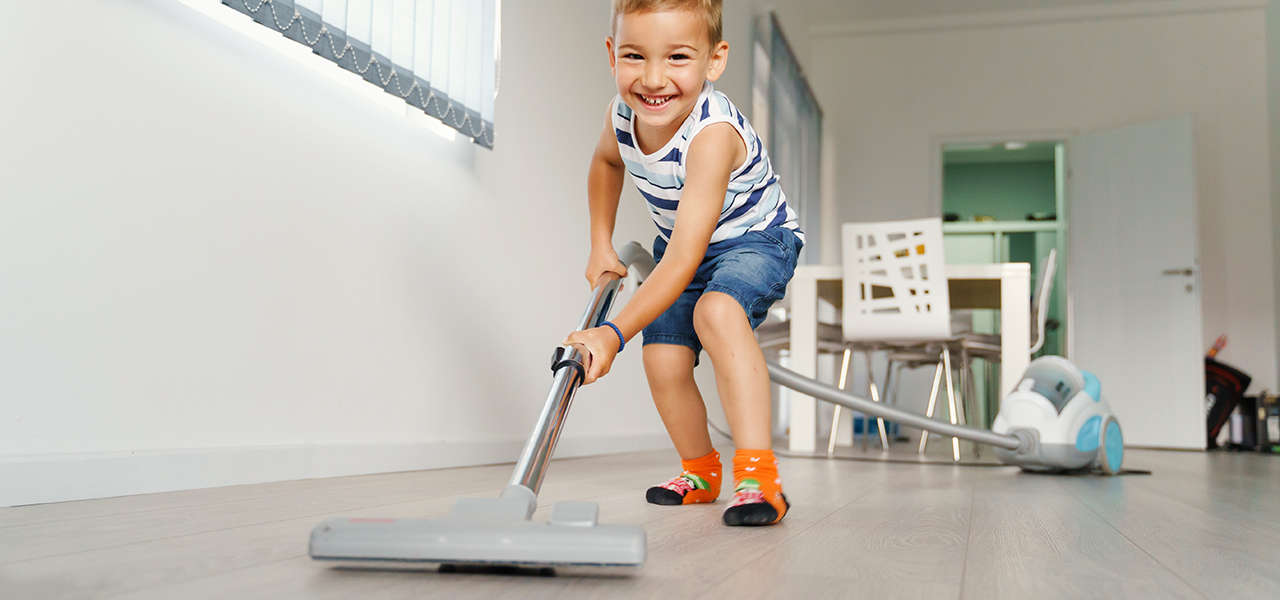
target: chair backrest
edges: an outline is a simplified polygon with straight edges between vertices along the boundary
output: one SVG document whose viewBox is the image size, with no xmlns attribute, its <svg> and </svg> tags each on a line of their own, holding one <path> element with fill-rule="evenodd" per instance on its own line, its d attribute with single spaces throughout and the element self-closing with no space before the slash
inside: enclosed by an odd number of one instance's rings
<svg viewBox="0 0 1280 600">
<path fill-rule="evenodd" d="M 1051 249 L 1048 255 L 1042 260 L 1037 278 L 1032 300 L 1032 323 L 1035 340 L 1030 349 L 1031 354 L 1037 353 L 1043 345 L 1045 340 L 1047 312 L 1049 300 L 1051 296 L 1056 268 L 1056 249 Z"/>
<path fill-rule="evenodd" d="M 842 230 L 843 262 L 843 336 L 848 341 L 896 341 L 909 342 L 947 339 L 951 337 L 949 291 L 946 277 L 941 218 L 904 221 L 844 224 Z"/>
</svg>

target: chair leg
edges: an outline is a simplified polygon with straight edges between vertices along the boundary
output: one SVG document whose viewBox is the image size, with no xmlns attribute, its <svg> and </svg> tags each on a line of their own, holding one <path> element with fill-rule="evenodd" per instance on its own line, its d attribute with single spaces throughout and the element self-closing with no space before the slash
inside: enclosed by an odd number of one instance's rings
<svg viewBox="0 0 1280 600">
<path fill-rule="evenodd" d="M 867 361 L 868 383 L 869 393 L 872 401 L 878 403 L 881 401 L 878 388 L 874 378 L 873 363 L 873 352 L 866 353 Z M 879 436 L 880 442 L 883 450 L 888 450 L 886 429 L 882 418 L 876 417 L 876 423 L 878 428 L 877 432 Z M 867 435 L 866 428 L 864 425 L 864 442 Z M 867 443 L 864 443 L 865 450 Z"/>
<path fill-rule="evenodd" d="M 999 370 L 1002 368 L 1000 363 L 992 360 L 987 360 L 985 372 L 987 379 L 988 416 L 988 421 L 985 425 L 989 428 L 993 425 L 995 416 L 999 411 L 1003 401 L 1001 394 Z"/>
<path fill-rule="evenodd" d="M 988 361 L 987 371 L 988 379 L 988 388 L 991 400 L 989 413 L 990 417 L 988 426 L 993 425 L 995 417 L 998 413 L 1003 403 L 1003 399 L 1001 389 L 1001 378 L 1000 371 L 1002 367 L 1000 363 L 993 361 Z"/>
<path fill-rule="evenodd" d="M 836 442 L 842 410 L 842 405 L 834 405 L 832 426 L 830 434 L 827 453 L 828 457 L 834 456 L 834 450 Z M 838 387 L 842 391 L 845 389 L 849 364 L 850 364 L 851 352 L 851 348 L 846 348 L 844 352 Z"/>
<path fill-rule="evenodd" d="M 962 347 L 961 352 L 962 367 L 966 384 L 962 387 L 961 401 L 964 408 L 964 424 L 971 426 L 982 421 L 981 416 L 978 411 L 976 382 L 972 369 L 972 359 L 967 349 Z M 975 458 L 981 458 L 981 445 L 974 443 L 973 452 Z"/>
<path fill-rule="evenodd" d="M 939 385 L 942 374 L 943 365 L 940 360 L 936 366 L 930 395 L 926 413 L 927 418 L 932 418 L 935 408 Z M 918 453 L 920 455 L 924 455 L 927 447 L 930 433 L 928 430 L 922 430 Z"/>
<path fill-rule="evenodd" d="M 960 354 L 960 360 L 959 364 L 955 366 L 959 380 L 957 404 L 956 410 L 957 416 L 957 423 L 964 425 L 968 425 L 970 416 L 966 402 L 966 394 L 968 393 L 969 379 L 964 358 L 966 354 L 965 350 L 961 347 Z"/>
<path fill-rule="evenodd" d="M 886 377 L 883 391 L 884 393 L 881 399 L 882 402 L 889 404 L 891 396 L 892 385 L 894 384 L 893 372 L 894 364 L 892 361 L 888 361 L 886 368 Z M 891 445 L 895 439 L 890 434 L 885 440 Z M 892 423 L 886 423 L 886 431 L 891 429 Z"/>
<path fill-rule="evenodd" d="M 956 411 L 960 425 L 968 425 L 973 414 L 969 412 L 969 405 L 965 398 L 969 398 L 969 385 L 973 380 L 969 371 L 969 364 L 966 360 L 970 353 L 961 345 L 960 350 L 960 365 L 956 365 L 956 371 L 960 376 L 960 387 L 959 391 L 960 397 L 956 399 Z M 977 451 L 978 445 L 974 443 L 974 449 Z M 973 455 L 977 455 L 976 451 Z"/>
<path fill-rule="evenodd" d="M 962 348 L 960 352 L 960 363 L 957 367 L 956 370 L 960 379 L 959 385 L 958 414 L 958 423 L 964 425 L 968 425 L 970 421 L 970 416 L 968 407 L 966 403 L 966 395 L 968 391 L 970 380 L 966 362 L 967 352 Z"/>
<path fill-rule="evenodd" d="M 896 376 L 895 374 L 893 385 L 891 392 L 893 394 L 890 396 L 892 405 L 896 407 L 899 396 L 901 378 L 901 370 L 905 367 L 905 363 L 894 362 Z"/>
<path fill-rule="evenodd" d="M 861 448 L 864 453 L 869 449 L 869 417 L 864 413 L 858 418 L 862 429 Z M 870 372 L 868 369 L 867 378 L 867 390 L 869 395 L 873 380 Z M 872 351 L 868 349 L 863 351 L 868 366 L 871 361 L 871 355 Z M 855 437 L 857 433 L 855 430 Z"/>
<path fill-rule="evenodd" d="M 895 363 L 895 374 L 891 391 L 891 403 L 895 408 L 898 403 L 901 379 L 902 379 L 901 372 L 905 365 L 905 363 Z M 895 441 L 908 441 L 901 424 L 898 424 L 897 433 L 895 437 Z"/>
<path fill-rule="evenodd" d="M 950 421 L 953 425 L 958 424 L 957 417 L 957 413 L 956 400 L 954 396 L 954 386 L 952 378 L 950 354 L 949 348 L 944 346 L 943 351 L 943 357 L 945 378 L 947 387 L 947 393 L 950 415 Z M 953 459 L 958 463 L 960 459 L 959 445 L 957 437 L 952 437 Z"/>
</svg>

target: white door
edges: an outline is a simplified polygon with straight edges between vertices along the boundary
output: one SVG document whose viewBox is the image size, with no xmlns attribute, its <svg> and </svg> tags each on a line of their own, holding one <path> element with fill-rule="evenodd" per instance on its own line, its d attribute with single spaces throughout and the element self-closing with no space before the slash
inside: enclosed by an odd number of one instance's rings
<svg viewBox="0 0 1280 600">
<path fill-rule="evenodd" d="M 1083 369 L 1094 372 L 1102 383 L 1103 394 L 1123 428 L 1126 445 L 1201 449 L 1205 447 L 1204 385 L 1195 168 L 1192 120 L 1189 116 L 1076 137 L 1067 144 L 1070 317 L 1069 357 Z"/>
</svg>

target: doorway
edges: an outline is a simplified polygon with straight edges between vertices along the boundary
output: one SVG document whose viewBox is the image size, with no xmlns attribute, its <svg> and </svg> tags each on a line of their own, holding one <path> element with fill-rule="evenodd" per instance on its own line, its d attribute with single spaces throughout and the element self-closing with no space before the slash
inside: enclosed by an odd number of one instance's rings
<svg viewBox="0 0 1280 600">
<path fill-rule="evenodd" d="M 1053 249 L 1057 251 L 1057 265 L 1047 311 L 1044 344 L 1034 356 L 1066 354 L 1066 293 L 1067 269 L 1065 201 L 1066 191 L 1065 140 L 1003 140 L 975 142 L 969 141 L 940 144 L 941 170 L 940 188 L 945 250 L 948 264 L 981 264 L 1005 262 L 1026 262 L 1030 264 L 1032 281 L 1038 281 L 1043 263 Z M 989 426 L 998 405 L 996 378 L 998 366 L 977 361 L 973 366 L 983 424 Z M 955 311 L 954 319 L 980 333 L 998 334 L 999 318 L 995 310 Z"/>
</svg>

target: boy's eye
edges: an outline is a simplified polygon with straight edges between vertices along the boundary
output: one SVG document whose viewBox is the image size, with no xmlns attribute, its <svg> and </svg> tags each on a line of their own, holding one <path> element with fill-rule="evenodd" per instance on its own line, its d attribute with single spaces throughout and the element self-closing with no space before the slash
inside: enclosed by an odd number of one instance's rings
<svg viewBox="0 0 1280 600">
<path fill-rule="evenodd" d="M 673 54 L 671 57 L 672 60 L 678 60 L 676 61 L 684 60 L 688 60 L 691 58 L 687 55 L 683 54 Z"/>
<path fill-rule="evenodd" d="M 643 60 L 643 57 L 641 55 L 634 53 L 630 53 L 623 55 L 623 58 L 630 60 Z"/>
</svg>

